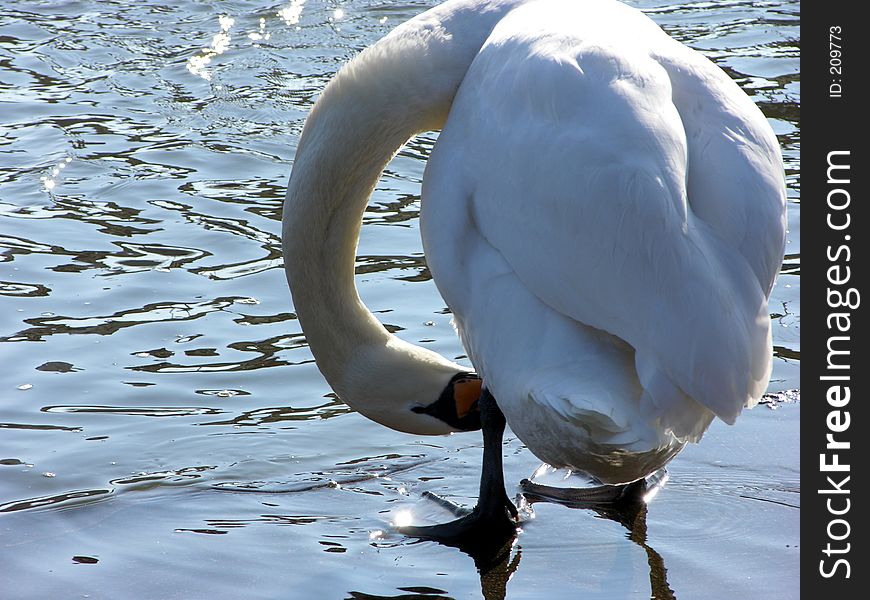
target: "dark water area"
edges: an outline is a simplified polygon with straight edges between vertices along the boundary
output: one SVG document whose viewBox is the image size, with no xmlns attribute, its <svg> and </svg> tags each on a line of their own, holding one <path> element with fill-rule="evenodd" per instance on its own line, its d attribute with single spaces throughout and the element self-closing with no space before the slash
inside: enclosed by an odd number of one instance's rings
<svg viewBox="0 0 870 600">
<path fill-rule="evenodd" d="M 296 321 L 280 262 L 280 208 L 303 120 L 331 75 L 357 52 L 431 4 L 427 2 L 349 1 L 118 2 L 87 0 L 55 2 L 1 0 L 0 22 L 0 598 L 514 598 L 746 598 L 798 598 L 799 516 L 799 393 L 800 362 L 799 3 L 779 1 L 633 2 L 680 40 L 712 58 L 754 98 L 769 119 L 784 151 L 790 203 L 787 256 L 770 304 L 776 357 L 769 398 L 730 427 L 716 421 L 700 444 L 689 447 L 669 465 L 669 480 L 643 513 L 624 524 L 589 510 L 539 503 L 502 563 L 482 578 L 470 557 L 455 549 L 404 538 L 390 529 L 397 520 L 445 518 L 424 491 L 472 504 L 477 494 L 481 449 L 479 433 L 423 438 L 397 433 L 362 418 L 337 399 L 319 374 Z M 388 166 L 365 215 L 357 265 L 358 285 L 365 304 L 397 335 L 467 364 L 447 311 L 426 269 L 418 228 L 420 182 L 436 133 L 414 138 Z M 504 446 L 509 494 L 540 465 L 509 431 Z"/>
</svg>

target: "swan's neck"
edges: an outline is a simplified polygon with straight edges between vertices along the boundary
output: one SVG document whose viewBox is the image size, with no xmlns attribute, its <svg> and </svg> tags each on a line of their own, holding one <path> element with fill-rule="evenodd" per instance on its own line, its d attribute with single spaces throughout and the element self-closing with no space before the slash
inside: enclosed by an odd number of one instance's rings
<svg viewBox="0 0 870 600">
<path fill-rule="evenodd" d="M 436 401 L 453 376 L 465 369 L 432 352 L 407 343 L 388 333 L 362 303 L 354 285 L 355 255 L 363 212 L 382 171 L 398 149 L 416 132 L 441 128 L 466 70 L 496 22 L 514 2 L 493 3 L 498 8 L 469 18 L 468 11 L 473 3 L 459 1 L 440 6 L 403 25 L 346 66 L 327 87 L 308 118 L 298 148 L 283 213 L 283 247 L 286 272 L 298 318 L 321 372 L 340 397 L 359 412 L 392 428 L 417 433 L 443 433 L 453 430 L 433 416 L 412 412 Z"/>
</svg>

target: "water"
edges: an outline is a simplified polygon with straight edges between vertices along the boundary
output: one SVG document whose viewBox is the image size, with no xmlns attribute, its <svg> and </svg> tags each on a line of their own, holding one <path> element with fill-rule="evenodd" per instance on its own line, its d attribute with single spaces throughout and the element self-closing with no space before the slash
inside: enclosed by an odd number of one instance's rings
<svg viewBox="0 0 870 600">
<path fill-rule="evenodd" d="M 744 415 L 735 428 L 715 423 L 701 445 L 690 447 L 671 464 L 669 484 L 629 527 L 587 511 L 540 503 L 502 565 L 481 578 L 470 557 L 455 549 L 407 540 L 389 530 L 409 508 L 419 518 L 443 518 L 421 495 L 427 489 L 466 503 L 476 496 L 481 451 L 477 434 L 425 439 L 392 432 L 360 417 L 335 398 L 316 370 L 293 312 L 280 264 L 278 214 L 304 116 L 333 72 L 356 52 L 433 2 L 358 1 L 105 2 L 4 2 L 0 3 L 0 405 L 0 597 L 13 598 L 500 598 L 668 598 L 797 598 L 799 538 L 798 401 L 769 402 Z M 646 0 L 636 3 L 678 38 L 715 59 L 753 96 L 770 119 L 786 154 L 790 200 L 788 256 L 771 304 L 777 355 L 771 392 L 799 387 L 799 160 L 798 4 L 781 1 L 667 3 Z M 413 140 L 388 167 L 366 213 L 357 268 L 360 293 L 373 311 L 400 336 L 462 361 L 463 352 L 423 261 L 418 229 L 419 185 L 434 133 Z M 507 436 L 506 475 L 510 489 L 539 465 L 515 438 Z"/>
</svg>

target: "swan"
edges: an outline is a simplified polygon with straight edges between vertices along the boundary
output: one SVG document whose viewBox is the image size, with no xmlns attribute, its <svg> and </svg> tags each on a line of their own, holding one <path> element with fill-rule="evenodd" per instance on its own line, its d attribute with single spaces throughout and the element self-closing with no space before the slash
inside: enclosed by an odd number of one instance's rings
<svg viewBox="0 0 870 600">
<path fill-rule="evenodd" d="M 772 362 L 771 325 L 767 302 L 783 257 L 786 230 L 784 169 L 778 143 L 763 114 L 737 84 L 709 60 L 668 36 L 644 14 L 615 0 L 449 0 L 404 23 L 348 63 L 327 86 L 307 117 L 293 164 L 281 221 L 284 265 L 297 317 L 322 375 L 343 401 L 370 419 L 397 430 L 424 436 L 483 429 L 484 453 L 479 502 L 471 513 L 448 524 L 409 529 L 422 537 L 449 537 L 517 517 L 504 489 L 501 444 L 505 422 L 534 455 L 548 465 L 582 471 L 605 485 L 626 485 L 660 469 L 688 443 L 698 441 L 715 417 L 732 425 L 744 407 L 752 407 L 767 388 Z M 354 263 L 363 211 L 385 165 L 412 135 L 440 129 L 422 184 L 421 233 L 427 262 L 474 370 L 391 335 L 361 302 L 354 283 Z"/>
</svg>

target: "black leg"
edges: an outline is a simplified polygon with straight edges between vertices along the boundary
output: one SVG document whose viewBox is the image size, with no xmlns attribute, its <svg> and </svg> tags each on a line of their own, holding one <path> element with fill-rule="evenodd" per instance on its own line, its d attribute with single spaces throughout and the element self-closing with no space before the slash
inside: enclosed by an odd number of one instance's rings
<svg viewBox="0 0 870 600">
<path fill-rule="evenodd" d="M 501 517 L 507 509 L 510 519 L 515 520 L 518 516 L 517 510 L 506 494 L 503 472 L 503 463 L 502 444 L 506 421 L 494 398 L 488 390 L 484 390 L 479 401 L 480 407 L 484 448 L 478 506 L 483 513 Z"/>
<path fill-rule="evenodd" d="M 449 545 L 462 547 L 479 541 L 483 538 L 506 538 L 515 535 L 517 511 L 505 492 L 502 464 L 502 440 L 506 424 L 504 415 L 498 407 L 492 395 L 485 388 L 479 401 L 484 447 L 479 497 L 477 505 L 469 514 L 450 522 L 438 525 L 417 527 L 411 526 L 398 528 L 400 532 L 408 536 L 437 541 Z"/>
</svg>

